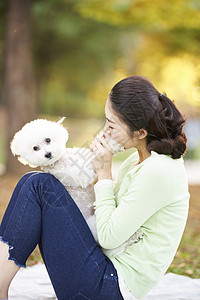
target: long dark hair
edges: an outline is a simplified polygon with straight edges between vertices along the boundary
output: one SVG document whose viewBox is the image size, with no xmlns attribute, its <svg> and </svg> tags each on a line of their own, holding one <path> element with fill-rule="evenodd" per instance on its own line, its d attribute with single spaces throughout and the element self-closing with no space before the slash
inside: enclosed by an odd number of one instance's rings
<svg viewBox="0 0 200 300">
<path fill-rule="evenodd" d="M 112 89 L 109 95 L 109 97 L 113 109 L 122 121 L 128 126 L 131 136 L 133 136 L 133 132 L 142 128 L 146 130 L 148 134 L 146 139 L 147 143 L 147 148 L 150 152 L 152 150 L 160 154 L 170 155 L 174 159 L 180 158 L 185 152 L 187 147 L 186 146 L 187 139 L 182 127 L 184 126 L 185 120 L 173 102 L 164 94 L 160 94 L 159 92 L 148 79 L 142 76 L 131 76 L 119 81 Z"/>
</svg>

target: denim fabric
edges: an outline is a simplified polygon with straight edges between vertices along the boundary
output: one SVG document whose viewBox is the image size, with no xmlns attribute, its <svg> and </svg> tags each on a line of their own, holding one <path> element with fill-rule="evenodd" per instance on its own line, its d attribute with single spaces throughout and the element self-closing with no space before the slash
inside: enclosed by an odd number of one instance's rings
<svg viewBox="0 0 200 300">
<path fill-rule="evenodd" d="M 10 246 L 9 255 L 9 259 L 14 260 L 19 266 L 25 266 L 26 261 L 38 243 L 45 264 L 57 296 L 59 300 L 79 300 L 83 299 L 94 300 L 124 300 L 119 289 L 117 273 L 112 263 L 102 252 L 96 243 L 84 218 L 72 198 L 64 187 L 54 176 L 40 172 L 32 172 L 24 175 L 16 186 L 6 211 L 0 227 L 0 238 Z"/>
</svg>

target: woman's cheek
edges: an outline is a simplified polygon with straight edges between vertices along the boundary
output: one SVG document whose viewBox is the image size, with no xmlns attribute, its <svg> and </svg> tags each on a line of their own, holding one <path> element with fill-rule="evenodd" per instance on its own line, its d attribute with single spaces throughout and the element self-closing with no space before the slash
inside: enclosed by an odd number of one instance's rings
<svg viewBox="0 0 200 300">
<path fill-rule="evenodd" d="M 111 132 L 111 135 L 112 139 L 119 143 L 121 143 L 123 139 L 123 134 L 120 132 L 119 131 L 115 132 L 113 132 L 115 131 Z"/>
</svg>

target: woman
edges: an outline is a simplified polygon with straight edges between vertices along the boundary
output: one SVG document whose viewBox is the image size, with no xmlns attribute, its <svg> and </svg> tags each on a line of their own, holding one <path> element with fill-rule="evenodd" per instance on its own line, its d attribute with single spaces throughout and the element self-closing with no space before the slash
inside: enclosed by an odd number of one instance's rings
<svg viewBox="0 0 200 300">
<path fill-rule="evenodd" d="M 113 184 L 111 171 L 112 161 L 111 151 L 107 143 L 103 139 L 99 142 L 95 140 L 90 147 L 94 154 L 93 164 L 98 177 L 98 181 L 95 186 L 95 207 L 98 237 L 100 244 L 103 248 L 110 249 L 117 247 L 130 238 L 139 228 L 143 235 L 138 242 L 128 246 L 125 252 L 114 257 L 106 257 L 95 242 L 87 225 L 76 205 L 68 193 L 59 181 L 49 174 L 34 172 L 24 175 L 16 187 L 3 219 L 0 229 L 0 299 L 6 299 L 8 295 L 8 288 L 10 283 L 20 266 L 24 266 L 27 259 L 38 243 L 58 299 L 83 299 L 104 300 L 141 299 L 162 277 L 172 261 L 181 239 L 187 219 L 189 196 L 187 179 L 183 163 L 182 156 L 186 150 L 186 139 L 183 129 L 184 119 L 171 100 L 165 95 L 160 94 L 146 78 L 139 76 L 133 76 L 124 79 L 116 84 L 112 89 L 108 97 L 105 108 L 106 122 L 105 129 L 113 138 L 127 149 L 134 147 L 138 150 L 128 158 L 122 165 L 117 180 Z"/>
</svg>

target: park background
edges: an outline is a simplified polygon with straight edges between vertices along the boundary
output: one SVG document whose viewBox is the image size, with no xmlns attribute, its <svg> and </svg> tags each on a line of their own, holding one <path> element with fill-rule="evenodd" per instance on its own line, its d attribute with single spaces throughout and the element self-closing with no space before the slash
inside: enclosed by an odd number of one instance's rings
<svg viewBox="0 0 200 300">
<path fill-rule="evenodd" d="M 200 0 L 194 0 L 89 0 L 50 0 L 46 1 L 38 0 L 10 0 L 0 2 L 0 163 L 0 219 L 1 219 L 15 184 L 22 174 L 27 170 L 12 155 L 9 148 L 10 142 L 14 134 L 18 130 L 27 122 L 39 117 L 55 120 L 59 120 L 63 116 L 67 117 L 64 124 L 69 130 L 69 136 L 68 146 L 87 147 L 98 131 L 102 130 L 104 123 L 104 105 L 108 94 L 113 85 L 122 78 L 133 75 L 143 75 L 149 78 L 160 92 L 166 92 L 182 112 L 187 120 L 185 127 L 188 139 L 188 151 L 185 157 L 186 162 L 198 165 L 200 158 Z M 200 278 L 200 227 L 199 223 L 200 215 L 200 185 L 198 180 L 190 184 L 191 202 L 189 216 L 185 232 L 179 249 L 169 271 L 195 278 Z M 37 248 L 29 260 L 28 264 L 34 264 L 41 259 Z M 115 163 L 121 162 L 129 153 L 115 157 Z M 194 175 L 200 177 L 200 171 Z"/>
</svg>

